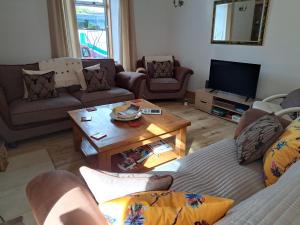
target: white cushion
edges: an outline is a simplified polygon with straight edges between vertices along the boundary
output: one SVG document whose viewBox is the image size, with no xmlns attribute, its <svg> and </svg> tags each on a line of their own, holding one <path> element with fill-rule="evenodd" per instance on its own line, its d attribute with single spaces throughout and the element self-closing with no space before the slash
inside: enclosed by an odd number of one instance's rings
<svg viewBox="0 0 300 225">
<path fill-rule="evenodd" d="M 254 110 L 255 109 L 259 109 L 267 112 L 272 113 L 274 112 L 275 113 L 282 110 L 282 108 L 279 104 L 275 104 L 270 102 L 256 101 L 255 101 L 253 105 Z"/>
<path fill-rule="evenodd" d="M 107 172 L 94 170 L 86 167 L 81 167 L 80 172 L 81 174 L 98 203 L 100 204 L 106 201 L 112 200 L 130 194 L 138 192 L 149 191 L 159 191 L 168 190 L 171 185 L 173 181 L 173 177 L 168 175 L 164 176 L 156 176 L 149 174 L 127 174 L 109 173 Z"/>
<path fill-rule="evenodd" d="M 56 88 L 66 87 L 74 85 L 80 85 L 80 82 L 77 75 L 83 69 L 81 59 L 65 57 L 60 58 L 50 59 L 48 60 L 39 62 L 39 66 L 40 70 L 51 70 L 55 71 L 55 76 Z M 79 75 L 82 76 L 84 75 Z"/>
</svg>

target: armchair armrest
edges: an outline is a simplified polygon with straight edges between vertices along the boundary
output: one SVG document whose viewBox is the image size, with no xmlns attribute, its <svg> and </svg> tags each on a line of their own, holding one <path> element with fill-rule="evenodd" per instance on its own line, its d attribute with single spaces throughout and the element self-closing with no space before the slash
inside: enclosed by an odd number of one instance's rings
<svg viewBox="0 0 300 225">
<path fill-rule="evenodd" d="M 274 100 L 282 98 L 286 98 L 288 94 L 276 94 L 278 95 L 274 95 L 264 99 L 263 102 L 270 102 Z"/>
<path fill-rule="evenodd" d="M 194 74 L 193 70 L 190 69 L 185 67 L 175 67 L 175 79 L 181 82 L 183 82 L 187 74 L 188 75 L 192 75 Z"/>
<path fill-rule="evenodd" d="M 137 98 L 138 96 L 142 80 L 146 79 L 146 74 L 142 73 L 132 72 L 121 72 L 116 75 L 116 84 L 117 86 L 128 90 L 134 93 Z"/>
<path fill-rule="evenodd" d="M 289 108 L 276 112 L 275 114 L 276 116 L 280 116 L 280 117 L 285 115 L 288 114 L 293 113 L 297 113 L 297 116 L 300 116 L 300 107 L 291 107 L 293 108 Z"/>
<path fill-rule="evenodd" d="M 104 217 L 99 210 L 95 200 L 79 178 L 69 172 L 63 171 L 55 171 L 41 174 L 28 183 L 26 190 L 27 198 L 30 204 L 34 216 L 38 225 L 55 225 L 53 224 L 61 225 L 65 224 L 88 225 L 108 225 Z"/>
<path fill-rule="evenodd" d="M 5 122 L 9 125 L 10 123 L 10 114 L 8 105 L 5 94 L 4 90 L 0 85 L 0 115 Z"/>
</svg>

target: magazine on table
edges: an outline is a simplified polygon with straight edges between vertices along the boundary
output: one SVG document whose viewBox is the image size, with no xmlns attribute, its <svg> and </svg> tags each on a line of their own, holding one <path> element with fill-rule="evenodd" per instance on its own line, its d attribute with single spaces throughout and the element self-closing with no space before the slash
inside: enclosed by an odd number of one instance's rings
<svg viewBox="0 0 300 225">
<path fill-rule="evenodd" d="M 153 154 L 152 149 L 147 145 L 139 147 L 134 150 L 130 150 L 122 153 L 120 154 L 125 158 L 123 159 L 129 158 L 133 159 L 136 163 L 140 163 L 142 162 Z"/>
<path fill-rule="evenodd" d="M 165 141 L 161 140 L 160 141 L 153 143 L 149 145 L 151 149 L 152 149 L 154 154 L 158 155 L 169 151 L 173 150 L 172 146 L 166 143 Z"/>
<path fill-rule="evenodd" d="M 133 169 L 136 165 L 136 163 L 133 159 L 129 158 L 124 159 L 120 164 L 119 162 L 118 166 L 120 169 L 125 171 Z"/>
<path fill-rule="evenodd" d="M 126 171 L 129 170 L 133 169 L 136 165 L 141 163 L 154 154 L 158 155 L 172 150 L 172 146 L 171 146 L 164 141 L 159 141 L 151 144 L 142 146 L 135 149 L 132 149 L 122 153 L 121 154 L 123 157 L 123 161 L 117 165 L 119 168 Z"/>
</svg>

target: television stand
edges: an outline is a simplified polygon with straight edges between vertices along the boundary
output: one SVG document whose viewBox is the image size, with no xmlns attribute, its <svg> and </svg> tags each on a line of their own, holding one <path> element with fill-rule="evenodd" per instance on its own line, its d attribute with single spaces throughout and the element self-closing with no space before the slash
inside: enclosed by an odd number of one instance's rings
<svg viewBox="0 0 300 225">
<path fill-rule="evenodd" d="M 196 91 L 195 107 L 200 110 L 221 118 L 231 122 L 238 123 L 243 113 L 248 110 L 256 99 L 246 98 L 245 100 L 245 96 L 242 96 L 226 92 L 219 91 L 210 89 L 200 89 Z"/>
</svg>

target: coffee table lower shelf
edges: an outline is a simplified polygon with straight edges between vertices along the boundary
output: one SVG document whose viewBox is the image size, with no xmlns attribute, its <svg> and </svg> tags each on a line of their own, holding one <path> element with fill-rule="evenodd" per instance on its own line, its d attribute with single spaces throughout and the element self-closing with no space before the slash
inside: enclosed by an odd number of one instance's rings
<svg viewBox="0 0 300 225">
<path fill-rule="evenodd" d="M 127 171 L 121 170 L 118 166 L 118 165 L 123 159 L 121 155 L 119 154 L 113 155 L 111 158 L 111 172 L 128 173 L 136 173 L 147 172 L 152 170 L 156 167 L 165 163 L 172 161 L 172 160 L 180 158 L 180 155 L 175 152 L 177 152 L 175 146 L 172 142 L 173 139 L 167 139 L 169 140 L 165 140 L 168 144 L 172 146 L 173 150 L 165 152 L 159 155 L 153 154 L 142 163 L 138 164 L 132 169 Z M 99 154 L 96 149 L 94 149 L 92 145 L 85 139 L 82 140 L 81 149 L 82 153 L 84 154 L 90 166 L 96 169 L 101 169 L 101 165 L 99 165 Z"/>
</svg>

